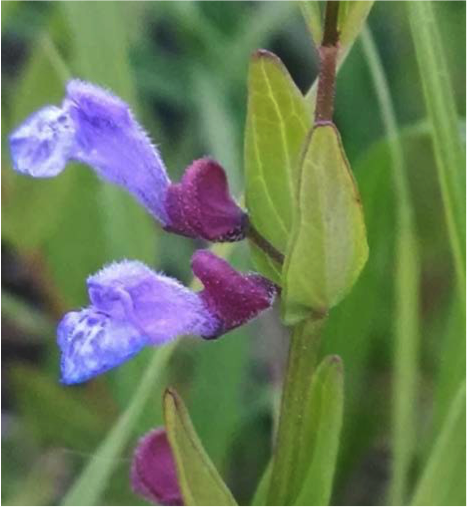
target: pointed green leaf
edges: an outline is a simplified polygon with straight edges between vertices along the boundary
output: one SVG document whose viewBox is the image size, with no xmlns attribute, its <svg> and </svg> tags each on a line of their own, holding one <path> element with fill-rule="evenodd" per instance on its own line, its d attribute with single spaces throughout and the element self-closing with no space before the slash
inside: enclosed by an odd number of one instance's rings
<svg viewBox="0 0 467 507">
<path fill-rule="evenodd" d="M 315 45 L 317 47 L 321 44 L 323 33 L 322 23 L 323 23 L 321 11 L 319 2 L 315 1 L 303 1 L 299 3 L 302 13 Z"/>
<path fill-rule="evenodd" d="M 183 496 L 186 505 L 197 505 L 218 506 L 237 505 L 233 497 L 206 453 L 198 437 L 192 424 L 187 410 L 182 400 L 174 390 L 167 389 L 163 398 L 165 425 L 170 444 L 175 458 L 180 486 Z"/>
<path fill-rule="evenodd" d="M 328 356 L 323 360 L 313 377 L 310 400 L 305 413 L 304 424 L 309 424 L 309 430 L 302 444 L 302 452 L 310 456 L 310 462 L 307 473 L 295 505 L 329 505 L 338 450 L 343 411 L 343 369 L 341 359 L 337 356 Z"/>
<path fill-rule="evenodd" d="M 411 505 L 430 505 L 434 506 L 447 505 L 465 505 L 466 499 L 466 386 L 464 381 L 453 401 L 445 422 L 417 487 Z"/>
<path fill-rule="evenodd" d="M 362 29 L 374 3 L 374 1 L 360 1 L 349 0 L 340 2 L 338 26 L 340 34 L 339 39 L 341 47 L 346 51 L 348 50 L 356 39 Z"/>
<path fill-rule="evenodd" d="M 343 149 L 337 129 L 332 125 L 321 125 L 314 128 L 304 155 L 300 175 L 297 213 L 294 221 L 290 244 L 286 256 L 283 275 L 284 293 L 283 303 L 284 317 L 287 323 L 293 324 L 307 317 L 312 313 L 324 313 L 339 302 L 351 288 L 367 260 L 368 250 L 364 220 L 359 194 Z"/>
<path fill-rule="evenodd" d="M 373 5 L 374 1 L 360 1 L 351 0 L 347 1 L 341 1 L 339 9 L 339 20 L 338 20 L 340 31 L 339 43 L 340 49 L 338 53 L 337 64 L 337 71 L 338 73 L 364 25 Z M 313 111 L 314 111 L 318 80 L 316 79 L 306 94 L 306 100 Z"/>
<path fill-rule="evenodd" d="M 246 203 L 253 225 L 278 251 L 285 252 L 291 230 L 300 155 L 306 135 L 311 127 L 311 118 L 304 98 L 280 60 L 272 53 L 262 50 L 253 55 L 250 66 L 248 84 L 248 108 L 245 139 Z M 280 284 L 280 267 L 272 264 L 262 252 L 254 248 L 253 257 L 259 270 Z"/>
</svg>

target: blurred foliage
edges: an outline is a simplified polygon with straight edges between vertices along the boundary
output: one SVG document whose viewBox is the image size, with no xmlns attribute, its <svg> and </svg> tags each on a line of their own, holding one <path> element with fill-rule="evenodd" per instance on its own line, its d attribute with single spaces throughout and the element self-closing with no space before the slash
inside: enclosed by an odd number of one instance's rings
<svg viewBox="0 0 467 507">
<path fill-rule="evenodd" d="M 130 102 L 160 149 L 174 181 L 190 161 L 208 153 L 223 162 L 237 196 L 243 189 L 242 144 L 247 108 L 247 75 L 251 52 L 261 47 L 276 52 L 303 93 L 307 92 L 316 74 L 316 53 L 298 5 L 290 2 L 17 2 L 2 2 L 2 211 L 3 375 L 2 406 L 3 504 L 43 505 L 58 503 L 131 398 L 145 365 L 154 360 L 149 350 L 121 368 L 80 387 L 59 387 L 57 353 L 51 325 L 65 310 L 85 304 L 85 276 L 112 260 L 126 256 L 138 258 L 187 283 L 190 279 L 189 258 L 199 243 L 162 233 L 125 193 L 101 182 L 85 167 L 72 167 L 53 180 L 34 181 L 12 173 L 6 141 L 8 132 L 38 106 L 61 101 L 64 84 L 69 75 L 90 79 L 111 88 Z M 323 338 L 322 354 L 340 354 L 345 366 L 345 405 L 333 503 L 363 505 L 385 502 L 390 474 L 394 326 L 395 202 L 391 154 L 364 52 L 358 42 L 349 54 L 338 76 L 335 119 L 361 191 L 370 248 L 369 262 L 349 297 L 333 310 Z M 414 415 L 418 430 L 408 483 L 411 491 L 425 468 L 424 478 L 441 466 L 447 451 L 440 446 L 445 435 L 457 434 L 453 404 L 465 373 L 465 329 L 460 315 L 452 260 L 420 78 L 404 2 L 376 2 L 369 19 L 394 104 L 406 166 L 420 256 L 420 347 Z M 287 342 L 275 311 L 215 342 L 181 341 L 163 375 L 181 393 L 203 445 L 240 505 L 250 500 L 268 460 Z M 465 122 L 465 2 L 436 2 L 434 6 L 459 120 Z M 162 422 L 160 377 L 154 374 L 142 416 L 131 426 L 131 443 L 121 452 L 101 500 L 106 505 L 136 505 L 142 503 L 129 490 L 128 471 L 132 446 L 145 430 Z M 252 268 L 247 247 L 242 244 L 234 247 L 231 260 L 240 269 Z M 421 484 L 418 499 L 428 494 Z"/>
</svg>

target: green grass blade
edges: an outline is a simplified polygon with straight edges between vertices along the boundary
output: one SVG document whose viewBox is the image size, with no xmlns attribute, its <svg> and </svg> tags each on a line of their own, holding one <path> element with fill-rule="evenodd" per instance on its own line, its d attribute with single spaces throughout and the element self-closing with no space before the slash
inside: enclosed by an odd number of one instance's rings
<svg viewBox="0 0 467 507">
<path fill-rule="evenodd" d="M 451 505 L 465 505 L 466 500 L 466 387 L 465 380 L 460 387 L 452 403 L 446 419 L 418 485 L 415 492 L 411 505 L 428 505 L 432 506 Z"/>
<path fill-rule="evenodd" d="M 431 120 L 434 146 L 438 172 L 439 183 L 444 206 L 445 215 L 460 295 L 465 304 L 465 154 L 458 128 L 458 116 L 445 53 L 437 24 L 433 3 L 428 1 L 408 3 L 410 22 L 428 114 Z"/>
<path fill-rule="evenodd" d="M 394 362 L 393 413 L 393 440 L 392 445 L 393 459 L 392 478 L 390 490 L 390 500 L 392 505 L 402 504 L 407 493 L 408 474 L 412 461 L 416 438 L 415 415 L 416 387 L 418 371 L 419 321 L 419 283 L 420 279 L 418 247 L 415 236 L 413 212 L 407 179 L 402 145 L 399 138 L 397 124 L 386 76 L 369 29 L 365 29 L 362 33 L 363 48 L 366 56 L 380 106 L 383 123 L 387 134 L 392 162 L 396 202 L 396 221 L 397 225 L 396 246 L 395 298 L 396 302 L 394 335 L 395 339 Z"/>
<path fill-rule="evenodd" d="M 462 314 L 464 309 L 459 306 L 462 306 L 454 292 L 453 300 L 450 306 L 449 315 L 445 327 L 443 339 L 439 354 L 438 368 L 436 374 L 436 381 L 433 406 L 433 413 L 432 432 L 433 436 L 437 435 L 448 412 L 448 410 L 457 392 L 458 387 L 465 376 L 466 368 L 466 344 L 465 319 Z"/>
<path fill-rule="evenodd" d="M 61 505 L 99 505 L 99 500 L 106 488 L 110 477 L 117 464 L 117 459 L 126 446 L 134 428 L 144 408 L 151 396 L 158 392 L 155 387 L 161 380 L 161 375 L 174 349 L 177 342 L 173 342 L 156 351 L 142 378 L 140 383 L 135 392 L 128 407 L 118 420 L 94 454 L 82 473 L 62 501 Z"/>
</svg>

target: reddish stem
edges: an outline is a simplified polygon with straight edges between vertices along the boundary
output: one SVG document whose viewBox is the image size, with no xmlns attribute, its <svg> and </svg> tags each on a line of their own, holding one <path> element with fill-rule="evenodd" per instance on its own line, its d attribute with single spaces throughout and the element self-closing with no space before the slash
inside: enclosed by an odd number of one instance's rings
<svg viewBox="0 0 467 507">
<path fill-rule="evenodd" d="M 315 113 L 315 123 L 327 122 L 331 122 L 333 117 L 336 73 L 339 34 L 337 27 L 339 5 L 339 1 L 328 1 L 326 5 L 324 33 L 322 43 L 319 49 L 320 63 L 320 67 L 318 83 L 317 99 Z"/>
</svg>

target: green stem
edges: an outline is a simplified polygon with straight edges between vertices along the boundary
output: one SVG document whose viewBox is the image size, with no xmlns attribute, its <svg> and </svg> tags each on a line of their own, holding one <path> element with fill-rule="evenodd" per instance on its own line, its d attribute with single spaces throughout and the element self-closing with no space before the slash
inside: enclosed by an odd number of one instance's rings
<svg viewBox="0 0 467 507">
<path fill-rule="evenodd" d="M 415 409 L 417 394 L 417 381 L 419 365 L 419 299 L 420 265 L 413 213 L 402 145 L 400 141 L 395 113 L 386 76 L 376 47 L 369 29 L 365 28 L 362 32 L 362 43 L 369 67 L 380 108 L 384 127 L 386 131 L 392 163 L 396 203 L 395 287 L 394 349 L 393 400 L 392 476 L 389 495 L 391 505 L 402 505 L 406 497 L 409 474 L 414 452 L 416 437 Z"/>
<path fill-rule="evenodd" d="M 292 505 L 294 498 L 299 492 L 299 487 L 304 478 L 309 457 L 302 455 L 302 442 L 307 433 L 308 429 L 303 427 L 304 414 L 309 400 L 311 380 L 316 367 L 321 330 L 325 319 L 302 322 L 294 328 L 291 341 L 282 397 L 280 415 L 273 462 L 267 505 Z"/>
</svg>

